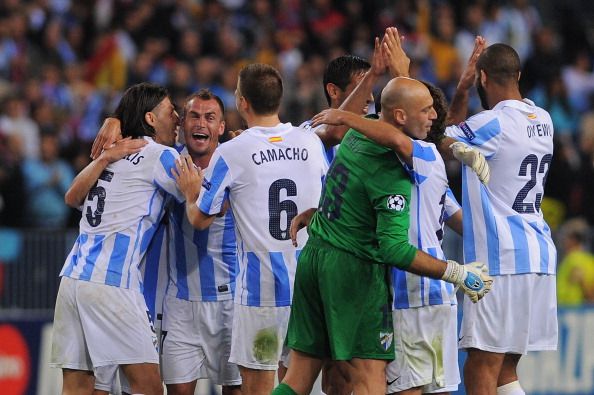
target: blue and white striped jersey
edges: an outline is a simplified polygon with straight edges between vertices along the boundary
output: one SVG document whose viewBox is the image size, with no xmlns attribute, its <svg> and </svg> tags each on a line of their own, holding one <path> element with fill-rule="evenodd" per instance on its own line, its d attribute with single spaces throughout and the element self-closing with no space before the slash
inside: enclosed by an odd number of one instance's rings
<svg viewBox="0 0 594 395">
<path fill-rule="evenodd" d="M 166 194 L 171 194 L 179 201 L 183 201 L 183 196 L 178 190 L 171 171 L 179 154 L 172 148 L 155 143 L 151 138 L 144 137 L 149 142 L 140 152 L 128 156 L 107 166 L 97 182 L 91 189 L 83 206 L 79 235 L 65 263 L 60 275 L 84 281 L 88 281 L 141 291 L 141 278 L 139 266 L 142 259 L 163 215 Z"/>
<path fill-rule="evenodd" d="M 142 286 L 142 290 L 148 310 L 155 326 L 159 326 L 163 311 L 163 305 L 164 297 L 169 281 L 168 266 L 169 254 L 168 245 L 170 237 L 169 220 L 169 215 L 165 214 L 157 227 L 157 229 L 148 247 L 144 258 L 141 262 L 140 269 L 143 280 Z"/>
<path fill-rule="evenodd" d="M 333 160 L 336 155 L 337 152 L 339 147 L 339 144 L 336 145 L 328 148 L 327 149 L 324 145 L 324 152 L 328 163 L 330 164 Z M 323 127 L 326 127 L 326 125 L 318 125 L 317 127 L 313 128 L 311 125 L 311 120 L 307 120 L 302 123 L 299 127 L 304 129 L 309 132 L 316 133 L 316 131 Z"/>
<path fill-rule="evenodd" d="M 411 193 L 409 238 L 412 245 L 438 259 L 445 259 L 441 246 L 443 231 L 444 221 L 460 209 L 458 204 L 449 187 L 444 163 L 434 144 L 418 140 L 413 140 L 412 168 L 404 164 L 414 181 Z M 457 304 L 453 285 L 444 281 L 414 274 L 393 268 L 392 273 L 392 283 L 395 309 L 404 309 L 430 305 Z"/>
<path fill-rule="evenodd" d="M 482 185 L 471 169 L 463 168 L 462 199 L 464 214 L 464 258 L 466 262 L 479 261 L 488 264 L 490 275 L 534 273 L 554 274 L 556 270 L 556 251 L 549 228 L 540 210 L 546 179 L 553 156 L 553 125 L 549 114 L 527 99 L 523 101 L 508 100 L 498 103 L 492 110 L 484 111 L 455 126 L 446 128 L 447 134 L 480 150 L 486 157 L 492 173 L 488 186 Z"/>
<path fill-rule="evenodd" d="M 323 152 L 321 141 L 314 133 L 307 133 L 287 123 L 271 127 L 252 127 L 234 139 L 219 146 L 211 159 L 197 204 L 200 210 L 207 214 L 215 214 L 220 212 L 224 200 L 228 197 L 235 218 L 240 270 L 236 286 L 235 303 L 251 306 L 287 306 L 291 304 L 294 277 L 299 250 L 292 246 L 289 234 L 290 220 L 298 213 L 318 205 L 323 179 L 328 167 Z M 303 246 L 308 238 L 304 231 L 298 234 L 298 246 Z"/>
<path fill-rule="evenodd" d="M 175 203 L 171 215 L 171 238 L 169 250 L 172 252 L 169 263 L 170 281 L 166 294 L 182 299 L 194 301 L 218 301 L 232 299 L 235 289 L 235 281 L 238 271 L 237 246 L 235 234 L 235 225 L 232 210 L 227 210 L 224 216 L 215 218 L 213 222 L 207 229 L 200 231 L 192 227 L 187 218 L 185 211 L 185 204 Z M 185 146 L 180 154 L 187 154 Z"/>
</svg>

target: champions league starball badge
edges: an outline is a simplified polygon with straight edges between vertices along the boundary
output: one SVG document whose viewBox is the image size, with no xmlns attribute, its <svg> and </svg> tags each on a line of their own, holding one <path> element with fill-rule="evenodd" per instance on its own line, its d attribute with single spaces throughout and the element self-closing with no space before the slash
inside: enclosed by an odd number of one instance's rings
<svg viewBox="0 0 594 395">
<path fill-rule="evenodd" d="M 387 208 L 391 210 L 401 211 L 405 209 L 406 203 L 406 199 L 401 195 L 390 195 L 387 200 Z"/>
</svg>

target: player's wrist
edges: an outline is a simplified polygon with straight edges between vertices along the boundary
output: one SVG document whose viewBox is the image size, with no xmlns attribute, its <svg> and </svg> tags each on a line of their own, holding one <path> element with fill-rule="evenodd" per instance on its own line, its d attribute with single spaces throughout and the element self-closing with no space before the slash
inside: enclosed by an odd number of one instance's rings
<svg viewBox="0 0 594 395">
<path fill-rule="evenodd" d="M 461 265 L 457 262 L 452 260 L 446 260 L 446 268 L 444 273 L 442 276 L 442 280 L 458 285 L 462 284 L 465 277 L 466 271 L 463 265 Z"/>
</svg>

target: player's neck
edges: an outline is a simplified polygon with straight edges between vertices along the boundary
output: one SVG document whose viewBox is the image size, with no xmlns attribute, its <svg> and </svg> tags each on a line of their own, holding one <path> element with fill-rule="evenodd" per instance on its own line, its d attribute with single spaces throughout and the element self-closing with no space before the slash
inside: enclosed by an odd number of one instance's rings
<svg viewBox="0 0 594 395">
<path fill-rule="evenodd" d="M 212 156 L 212 152 L 210 154 L 198 156 L 193 156 L 192 159 L 195 165 L 203 169 L 207 168 L 210 160 Z"/>
<path fill-rule="evenodd" d="M 273 127 L 279 124 L 280 120 L 277 113 L 273 114 L 265 115 L 261 115 L 250 113 L 246 115 L 245 120 L 249 128 L 257 126 L 266 127 Z"/>
<path fill-rule="evenodd" d="M 493 91 L 489 98 L 491 102 L 489 104 L 491 109 L 500 102 L 507 100 L 517 100 L 521 101 L 523 98 L 517 87 L 501 87 Z"/>
</svg>

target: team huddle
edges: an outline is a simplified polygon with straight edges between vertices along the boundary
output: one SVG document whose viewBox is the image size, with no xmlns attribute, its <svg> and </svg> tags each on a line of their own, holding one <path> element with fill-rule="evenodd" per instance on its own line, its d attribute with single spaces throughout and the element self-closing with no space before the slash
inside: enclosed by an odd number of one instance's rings
<svg viewBox="0 0 594 395">
<path fill-rule="evenodd" d="M 516 370 L 520 357 L 528 351 L 557 349 L 557 328 L 555 276 L 556 250 L 540 208 L 553 151 L 553 127 L 549 114 L 519 94 L 520 61 L 514 49 L 504 44 L 487 45 L 479 36 L 449 108 L 442 92 L 431 84 L 409 78 L 409 61 L 396 28 L 388 28 L 381 40 L 377 38 L 371 63 L 354 56 L 341 56 L 328 64 L 324 77 L 324 88 L 329 107 L 298 127 L 280 121 L 278 113 L 283 93 L 282 77 L 271 65 L 251 64 L 239 71 L 235 105 L 248 128 L 227 142 L 218 144 L 225 129 L 223 101 L 206 89 L 187 97 L 180 118 L 165 89 L 145 82 L 127 89 L 112 118 L 107 118 L 93 146 L 93 161 L 76 177 L 65 197 L 67 203 L 82 210 L 79 235 L 60 274 L 62 278 L 56 304 L 51 364 L 63 371 L 63 393 L 107 394 L 116 387 L 129 394 L 163 394 L 163 382 L 169 394 L 193 394 L 198 379 L 207 378 L 222 386 L 223 394 L 308 394 L 321 371 L 324 394 L 446 393 L 457 390 L 460 381 L 458 347 L 468 351 L 463 380 L 468 394 L 524 394 Z M 441 247 L 445 225 L 463 236 L 465 265 L 447 259 Z M 462 205 L 450 190 L 443 158 L 462 162 Z M 367 115 L 374 87 L 387 73 L 391 79 L 382 89 L 378 114 Z M 469 90 L 475 85 L 485 111 L 466 119 Z M 465 293 L 461 334 L 457 334 L 457 288 Z"/>
</svg>

